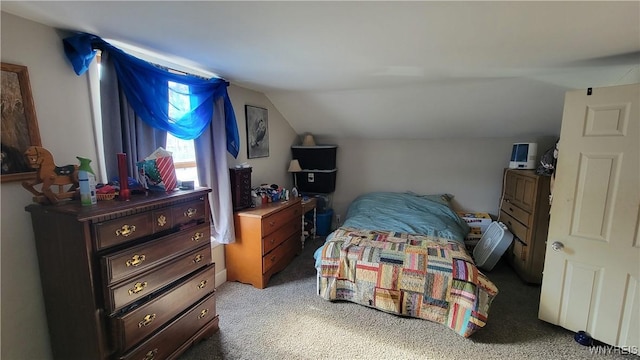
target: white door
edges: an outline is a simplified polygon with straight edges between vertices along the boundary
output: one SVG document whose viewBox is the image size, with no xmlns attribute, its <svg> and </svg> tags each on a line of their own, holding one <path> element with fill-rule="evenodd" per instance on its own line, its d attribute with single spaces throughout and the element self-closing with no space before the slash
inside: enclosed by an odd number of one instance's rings
<svg viewBox="0 0 640 360">
<path fill-rule="evenodd" d="M 566 94 L 553 196 L 539 311 L 539 318 L 573 331 L 585 330 L 595 339 L 616 346 L 635 346 L 636 352 L 640 343 L 640 110 L 640 84 L 593 89 L 589 96 L 587 90 L 571 91 Z"/>
</svg>

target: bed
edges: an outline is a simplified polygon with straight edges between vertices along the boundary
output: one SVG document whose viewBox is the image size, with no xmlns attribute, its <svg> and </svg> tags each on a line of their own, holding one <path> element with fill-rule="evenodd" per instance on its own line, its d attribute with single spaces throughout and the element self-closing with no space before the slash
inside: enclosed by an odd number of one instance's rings
<svg viewBox="0 0 640 360">
<path fill-rule="evenodd" d="M 352 302 L 394 314 L 424 319 L 443 324 L 462 336 L 468 337 L 486 324 L 489 308 L 498 291 L 496 287 L 475 265 L 464 245 L 464 239 L 470 228 L 450 207 L 450 195 L 422 195 L 411 193 L 375 192 L 360 196 L 350 204 L 344 224 L 329 235 L 324 243 L 314 254 L 318 276 L 318 294 L 326 300 Z"/>
</svg>

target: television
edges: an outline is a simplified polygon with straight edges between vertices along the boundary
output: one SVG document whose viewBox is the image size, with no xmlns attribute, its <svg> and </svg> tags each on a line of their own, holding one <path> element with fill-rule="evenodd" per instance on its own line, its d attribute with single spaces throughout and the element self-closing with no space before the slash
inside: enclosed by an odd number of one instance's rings
<svg viewBox="0 0 640 360">
<path fill-rule="evenodd" d="M 514 169 L 535 169 L 536 165 L 537 149 L 537 143 L 514 143 L 512 149 L 511 157 L 510 159 L 509 168 Z"/>
</svg>

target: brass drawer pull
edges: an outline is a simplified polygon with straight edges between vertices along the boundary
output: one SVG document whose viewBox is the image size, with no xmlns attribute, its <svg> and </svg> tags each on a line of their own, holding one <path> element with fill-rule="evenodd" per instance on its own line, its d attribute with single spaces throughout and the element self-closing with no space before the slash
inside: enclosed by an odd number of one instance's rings
<svg viewBox="0 0 640 360">
<path fill-rule="evenodd" d="M 195 256 L 193 260 L 193 263 L 198 263 L 202 261 L 204 257 L 203 255 L 199 254 Z"/>
<path fill-rule="evenodd" d="M 275 262 L 277 257 L 275 255 L 270 258 L 271 262 Z"/>
<path fill-rule="evenodd" d="M 203 318 L 207 315 L 208 311 L 208 309 L 203 309 L 199 315 L 198 314 L 198 319 L 202 319 Z"/>
<path fill-rule="evenodd" d="M 275 221 L 270 221 L 269 224 L 272 228 L 275 224 Z"/>
<path fill-rule="evenodd" d="M 182 214 L 186 217 L 190 218 L 196 215 L 197 211 L 198 210 L 193 208 L 189 208 Z"/>
<path fill-rule="evenodd" d="M 136 226 L 134 225 L 128 225 L 126 224 L 121 227 L 121 228 L 116 230 L 115 232 L 116 236 L 120 236 L 121 235 L 125 237 L 126 237 L 132 234 L 136 230 Z"/>
<path fill-rule="evenodd" d="M 156 317 L 156 316 L 155 312 L 154 314 L 147 314 L 143 319 L 143 320 L 138 323 L 138 327 L 141 328 L 147 326 L 153 322 Z"/>
<path fill-rule="evenodd" d="M 191 240 L 197 242 L 202 238 L 204 237 L 204 234 L 201 232 L 196 232 L 191 238 Z"/>
<path fill-rule="evenodd" d="M 206 284 L 207 284 L 207 280 L 202 280 L 197 286 L 198 289 L 202 289 L 205 288 Z"/>
<path fill-rule="evenodd" d="M 167 219 L 164 215 L 160 215 L 157 219 L 157 223 L 159 227 L 163 227 L 167 223 Z"/>
<path fill-rule="evenodd" d="M 140 255 L 135 254 L 131 259 L 130 259 L 126 261 L 126 265 L 127 267 L 131 266 L 135 267 L 139 265 L 146 260 L 146 256 L 144 254 Z"/>
<path fill-rule="evenodd" d="M 152 350 L 151 350 L 145 354 L 144 358 L 141 359 L 143 360 L 153 360 L 158 351 L 158 349 L 156 348 Z"/>
<path fill-rule="evenodd" d="M 149 284 L 146 282 L 137 282 L 134 286 L 134 287 L 128 290 L 129 295 L 133 295 L 138 293 L 144 290 L 144 288 Z"/>
</svg>

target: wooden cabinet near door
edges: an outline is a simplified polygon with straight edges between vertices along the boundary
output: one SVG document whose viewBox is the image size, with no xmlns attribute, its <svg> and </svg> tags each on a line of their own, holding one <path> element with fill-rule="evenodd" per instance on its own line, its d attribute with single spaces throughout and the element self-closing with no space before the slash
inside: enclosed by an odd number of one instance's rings
<svg viewBox="0 0 640 360">
<path fill-rule="evenodd" d="M 503 190 L 504 196 L 502 202 L 499 220 L 507 226 L 514 236 L 514 240 L 506 255 L 507 259 L 513 268 L 524 281 L 537 284 L 541 283 L 546 247 L 546 243 L 549 220 L 549 191 L 550 177 L 536 175 L 534 170 L 523 170 L 507 169 L 504 174 L 504 186 Z"/>
<path fill-rule="evenodd" d="M 225 245 L 225 259 L 228 281 L 237 281 L 250 284 L 257 288 L 262 289 L 266 287 L 271 276 L 284 269 L 301 250 L 301 238 L 302 232 L 301 225 L 302 207 L 300 198 L 294 198 L 290 201 L 269 203 L 255 208 L 238 211 L 234 213 L 236 242 Z"/>
</svg>

